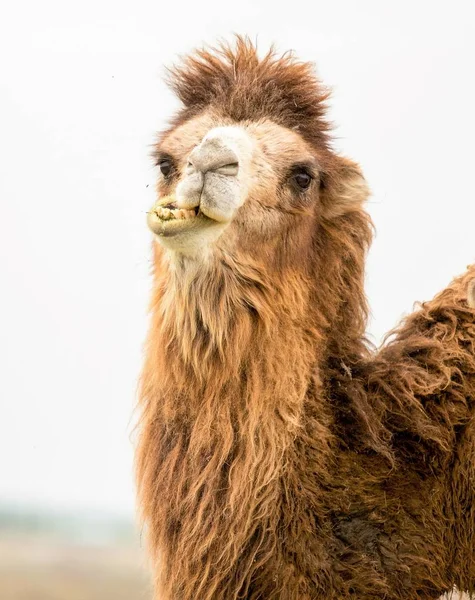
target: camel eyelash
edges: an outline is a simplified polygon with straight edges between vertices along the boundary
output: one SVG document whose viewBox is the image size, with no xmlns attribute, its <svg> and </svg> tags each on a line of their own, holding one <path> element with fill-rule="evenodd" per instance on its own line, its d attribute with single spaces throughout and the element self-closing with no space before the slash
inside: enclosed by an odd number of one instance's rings
<svg viewBox="0 0 475 600">
<path fill-rule="evenodd" d="M 318 179 L 318 175 L 315 171 L 313 167 L 306 163 L 302 163 L 293 165 L 287 177 L 287 180 L 296 191 L 300 193 L 305 192 L 309 189 L 314 180 Z"/>
<path fill-rule="evenodd" d="M 159 150 L 154 150 L 151 155 L 155 166 L 159 166 L 162 162 L 167 161 L 173 162 L 173 160 L 172 156 L 167 153 L 163 152 Z"/>
</svg>

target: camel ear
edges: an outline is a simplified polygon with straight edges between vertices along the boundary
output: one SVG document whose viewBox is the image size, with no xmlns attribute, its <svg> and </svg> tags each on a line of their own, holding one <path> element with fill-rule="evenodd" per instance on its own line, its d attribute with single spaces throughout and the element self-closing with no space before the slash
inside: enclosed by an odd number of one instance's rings
<svg viewBox="0 0 475 600">
<path fill-rule="evenodd" d="M 468 286 L 468 294 L 467 298 L 468 304 L 471 308 L 475 308 L 475 279 L 474 279 L 472 280 L 471 280 Z"/>
<path fill-rule="evenodd" d="M 322 175 L 322 191 L 321 198 L 323 207 L 324 215 L 327 219 L 334 219 L 350 212 L 361 210 L 362 206 L 367 199 L 370 193 L 367 183 L 363 176 L 359 166 L 355 163 L 342 157 L 336 157 L 336 162 Z"/>
</svg>

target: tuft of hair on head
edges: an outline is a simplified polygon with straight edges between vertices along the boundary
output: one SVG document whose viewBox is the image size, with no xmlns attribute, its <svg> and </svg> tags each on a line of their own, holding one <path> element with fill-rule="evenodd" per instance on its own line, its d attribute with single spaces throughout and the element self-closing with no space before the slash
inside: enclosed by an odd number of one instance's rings
<svg viewBox="0 0 475 600">
<path fill-rule="evenodd" d="M 473 279 L 469 282 L 468 287 L 468 291 L 467 298 L 468 304 L 471 308 L 475 308 L 475 279 Z"/>
<path fill-rule="evenodd" d="M 291 51 L 280 55 L 273 47 L 260 59 L 257 48 L 248 37 L 236 36 L 233 44 L 223 42 L 216 47 L 202 48 L 183 58 L 180 63 L 168 70 L 168 83 L 185 107 L 178 119 L 185 119 L 210 107 L 224 116 L 236 121 L 254 121 L 269 119 L 288 128 L 296 130 L 311 143 L 328 147 L 330 126 L 326 119 L 326 102 L 330 93 L 317 78 L 313 63 L 298 61 Z"/>
</svg>

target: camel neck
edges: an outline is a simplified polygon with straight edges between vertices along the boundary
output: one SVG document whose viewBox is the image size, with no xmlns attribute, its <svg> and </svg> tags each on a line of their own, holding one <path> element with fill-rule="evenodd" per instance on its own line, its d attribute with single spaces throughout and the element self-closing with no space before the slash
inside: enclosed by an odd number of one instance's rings
<svg viewBox="0 0 475 600">
<path fill-rule="evenodd" d="M 256 568 L 255 557 L 274 556 L 281 542 L 273 535 L 279 530 L 280 512 L 274 508 L 283 502 L 282 489 L 292 490 L 299 483 L 288 478 L 292 463 L 299 460 L 299 447 L 310 434 L 315 441 L 312 446 L 313 473 L 316 480 L 322 477 L 331 437 L 329 417 L 319 379 L 319 365 L 326 353 L 326 340 L 320 333 L 318 317 L 309 311 L 310 297 L 307 281 L 294 270 L 286 273 L 284 281 L 274 286 L 259 272 L 248 265 L 230 270 L 225 265 L 211 273 L 183 273 L 167 269 L 157 270 L 152 308 L 152 319 L 141 389 L 143 435 L 138 453 L 138 477 L 144 515 L 150 525 L 152 549 L 160 550 L 161 573 L 172 592 L 170 597 L 178 596 L 179 581 L 187 581 L 191 591 L 189 597 L 214 598 L 211 585 L 227 586 L 233 577 L 226 576 L 239 564 L 248 561 L 250 571 Z M 185 550 L 193 559 L 176 567 Z M 307 511 L 307 499 L 300 493 L 302 505 L 294 510 Z M 213 577 L 203 578 L 203 572 L 209 571 Z"/>
<path fill-rule="evenodd" d="M 286 395 L 294 388 L 300 398 L 305 392 L 305 388 L 320 359 L 325 353 L 326 338 L 321 333 L 322 328 L 317 316 L 310 308 L 311 298 L 307 280 L 295 270 L 288 270 L 279 282 L 269 281 L 269 275 L 252 264 L 233 264 L 231 269 L 225 261 L 206 269 L 170 266 L 157 272 L 149 346 L 154 349 L 148 354 L 155 363 L 154 368 L 163 372 L 162 385 L 165 380 L 176 386 L 186 383 L 193 386 L 195 395 L 200 392 L 209 397 L 211 390 L 222 395 L 231 394 L 250 395 L 250 389 L 265 385 L 260 394 L 268 393 L 273 398 Z"/>
</svg>

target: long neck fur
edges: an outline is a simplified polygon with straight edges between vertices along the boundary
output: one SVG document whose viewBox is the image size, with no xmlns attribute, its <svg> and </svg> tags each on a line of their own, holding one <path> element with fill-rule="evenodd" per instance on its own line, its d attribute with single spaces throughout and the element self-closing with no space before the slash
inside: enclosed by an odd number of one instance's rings
<svg viewBox="0 0 475 600">
<path fill-rule="evenodd" d="M 276 597 L 291 565 L 280 549 L 279 530 L 293 525 L 281 521 L 292 502 L 294 510 L 314 510 L 318 499 L 318 485 L 324 483 L 326 458 L 331 442 L 330 415 L 323 401 L 325 384 L 320 380 L 321 367 L 334 351 L 350 363 L 366 351 L 363 340 L 366 312 L 362 283 L 364 253 L 370 237 L 365 214 L 358 212 L 334 225 L 322 223 L 313 234 L 307 254 L 296 254 L 297 263 L 286 245 L 286 261 L 280 261 L 278 254 L 264 264 L 248 254 L 220 252 L 199 262 L 184 258 L 171 261 L 156 248 L 152 319 L 140 392 L 142 416 L 137 468 L 140 502 L 160 580 L 156 582 L 163 600 Z M 311 492 L 291 493 L 302 484 L 296 480 L 297 461 L 305 463 L 312 475 Z M 262 576 L 262 586 L 274 585 L 274 589 L 258 589 L 259 571 L 265 569 L 270 560 L 274 579 Z M 355 231 L 366 232 L 355 244 Z M 312 406 L 307 402 L 312 387 Z M 250 593 L 251 581 L 257 588 Z M 278 510 L 286 502 L 287 510 Z"/>
</svg>

